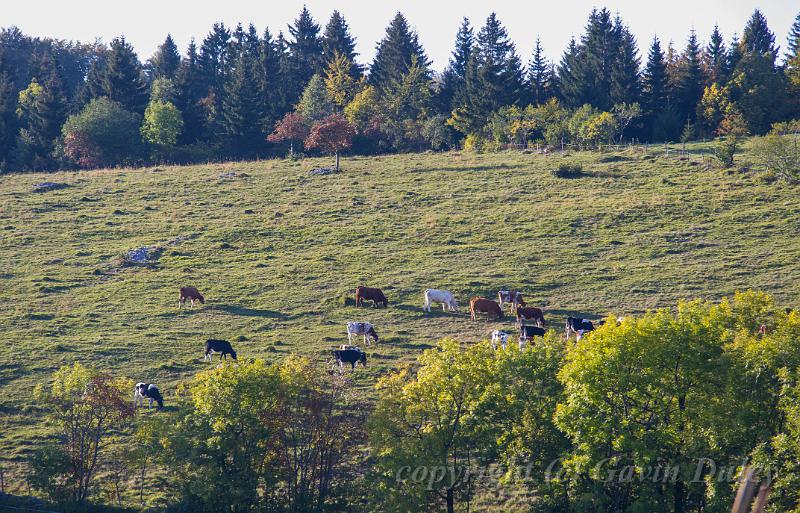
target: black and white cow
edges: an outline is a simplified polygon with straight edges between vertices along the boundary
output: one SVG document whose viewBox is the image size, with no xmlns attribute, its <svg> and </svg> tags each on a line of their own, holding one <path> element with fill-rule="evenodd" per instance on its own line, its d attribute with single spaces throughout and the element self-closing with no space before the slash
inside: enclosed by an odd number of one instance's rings
<svg viewBox="0 0 800 513">
<path fill-rule="evenodd" d="M 237 355 L 228 341 L 215 339 L 208 339 L 205 344 L 205 360 L 209 361 L 213 360 L 212 354 L 220 354 L 220 360 L 227 359 L 227 355 L 231 356 L 233 360 L 237 360 Z"/>
<path fill-rule="evenodd" d="M 506 350 L 508 338 L 513 334 L 509 331 L 499 330 L 495 330 L 491 332 L 491 344 L 493 349 L 497 350 L 498 342 L 503 350 Z"/>
<path fill-rule="evenodd" d="M 348 322 L 347 327 L 348 341 L 352 344 L 353 336 L 363 336 L 365 344 L 370 345 L 373 338 L 376 344 L 377 342 L 378 344 L 379 338 L 372 324 L 367 322 Z"/>
<path fill-rule="evenodd" d="M 135 408 L 143 404 L 145 398 L 149 399 L 149 404 L 148 409 L 152 408 L 152 404 L 154 400 L 157 402 L 157 407 L 159 410 L 163 408 L 163 398 L 155 384 L 140 382 L 135 385 L 134 396 L 134 406 Z"/>
<path fill-rule="evenodd" d="M 544 337 L 547 329 L 537 326 L 524 325 L 520 326 L 519 341 L 519 348 L 522 349 L 524 348 L 526 342 L 536 336 Z"/>
<path fill-rule="evenodd" d="M 576 340 L 580 340 L 585 332 L 594 331 L 595 327 L 591 320 L 571 317 L 567 317 L 565 327 L 566 338 L 569 339 L 574 332 L 576 335 Z"/>
<path fill-rule="evenodd" d="M 333 352 L 334 357 L 339 365 L 340 369 L 342 369 L 344 363 L 351 363 L 351 369 L 354 370 L 357 363 L 359 362 L 366 368 L 367 358 L 366 353 L 355 347 L 350 347 L 352 348 L 335 350 Z"/>
</svg>

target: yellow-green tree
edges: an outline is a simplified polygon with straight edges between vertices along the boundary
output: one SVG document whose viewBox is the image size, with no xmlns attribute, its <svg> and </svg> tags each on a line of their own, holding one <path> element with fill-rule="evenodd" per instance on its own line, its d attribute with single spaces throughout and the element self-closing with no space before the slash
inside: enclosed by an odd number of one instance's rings
<svg viewBox="0 0 800 513">
<path fill-rule="evenodd" d="M 357 93 L 361 84 L 354 79 L 351 72 L 353 68 L 353 64 L 348 58 L 335 50 L 334 56 L 329 62 L 325 72 L 325 86 L 329 97 L 334 104 L 341 110 L 353 100 L 353 98 Z"/>
<path fill-rule="evenodd" d="M 144 113 L 144 117 L 140 131 L 144 140 L 152 144 L 169 147 L 175 145 L 183 129 L 183 120 L 180 112 L 175 105 L 170 102 L 162 101 L 150 101 Z"/>
</svg>

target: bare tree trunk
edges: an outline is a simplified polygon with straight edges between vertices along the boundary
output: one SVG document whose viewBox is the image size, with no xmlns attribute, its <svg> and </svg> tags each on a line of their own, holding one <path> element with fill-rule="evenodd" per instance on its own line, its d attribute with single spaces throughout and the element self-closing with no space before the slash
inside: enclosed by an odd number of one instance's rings
<svg viewBox="0 0 800 513">
<path fill-rule="evenodd" d="M 454 492 L 452 488 L 448 488 L 446 497 L 447 513 L 454 513 Z"/>
<path fill-rule="evenodd" d="M 335 171 L 337 171 L 338 173 L 340 166 L 340 156 L 338 151 L 337 150 L 335 154 L 336 158 Z"/>
</svg>

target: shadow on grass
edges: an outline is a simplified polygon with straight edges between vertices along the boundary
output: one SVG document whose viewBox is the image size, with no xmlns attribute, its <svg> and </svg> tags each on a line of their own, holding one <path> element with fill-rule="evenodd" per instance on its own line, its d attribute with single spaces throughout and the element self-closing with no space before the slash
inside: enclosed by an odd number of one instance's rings
<svg viewBox="0 0 800 513">
<path fill-rule="evenodd" d="M 246 317 L 276 318 L 280 319 L 285 316 L 279 312 L 263 309 L 254 309 L 236 305 L 224 304 L 214 306 L 215 309 L 223 311 L 230 314 Z"/>
<path fill-rule="evenodd" d="M 408 173 L 419 173 L 439 171 L 464 172 L 497 171 L 496 170 L 521 168 L 525 167 L 525 164 L 509 164 L 502 163 L 494 165 L 460 166 L 423 167 L 409 169 Z"/>
</svg>

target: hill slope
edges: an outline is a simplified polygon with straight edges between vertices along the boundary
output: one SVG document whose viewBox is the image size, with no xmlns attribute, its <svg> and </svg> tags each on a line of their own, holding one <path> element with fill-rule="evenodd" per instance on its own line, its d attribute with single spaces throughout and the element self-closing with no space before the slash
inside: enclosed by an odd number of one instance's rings
<svg viewBox="0 0 800 513">
<path fill-rule="evenodd" d="M 623 315 L 670 304 L 683 297 L 718 298 L 744 288 L 764 289 L 785 303 L 796 304 L 798 294 L 800 215 L 796 189 L 762 183 L 745 174 L 727 174 L 685 161 L 635 154 L 584 154 L 548 157 L 517 152 L 482 155 L 452 153 L 345 159 L 342 174 L 316 177 L 307 172 L 328 160 L 287 161 L 0 177 L 0 329 L 6 342 L 0 349 L 0 460 L 18 459 L 47 432 L 25 409 L 34 386 L 62 364 L 83 361 L 132 378 L 160 383 L 169 404 L 176 382 L 203 368 L 202 347 L 206 337 L 231 339 L 241 357 L 274 356 L 297 352 L 329 361 L 329 349 L 346 341 L 345 321 L 371 320 L 381 336 L 380 344 L 369 349 L 369 366 L 355 375 L 359 387 L 371 387 L 377 376 L 417 356 L 424 347 L 447 335 L 473 343 L 505 323 L 470 322 L 463 309 L 471 295 L 494 296 L 499 288 L 521 289 L 529 303 L 544 307 L 551 327 L 560 328 L 566 313 L 597 317 L 612 312 Z M 452 289 L 463 306 L 460 314 L 422 313 L 422 291 L 428 287 Z M 358 309 L 344 303 L 358 284 L 382 287 L 391 300 L 388 310 Z M 208 299 L 205 306 L 178 311 L 177 290 L 184 284 L 196 285 Z M 161 248 L 154 266 L 124 266 L 123 254 L 143 246 Z M 585 175 L 571 179 L 554 178 L 549 171 L 564 161 L 582 161 Z M 68 188 L 35 194 L 32 185 L 47 180 L 68 183 Z"/>
</svg>

